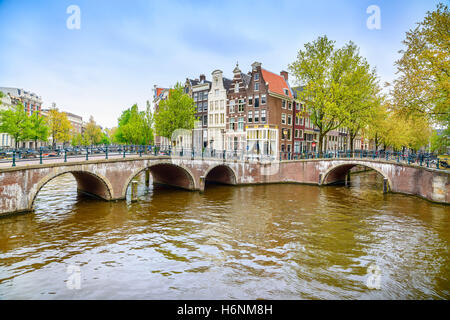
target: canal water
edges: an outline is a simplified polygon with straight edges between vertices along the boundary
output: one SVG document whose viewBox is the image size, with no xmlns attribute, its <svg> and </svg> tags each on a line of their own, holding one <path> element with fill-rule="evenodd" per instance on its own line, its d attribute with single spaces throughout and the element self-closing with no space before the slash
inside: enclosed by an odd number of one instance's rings
<svg viewBox="0 0 450 320">
<path fill-rule="evenodd" d="M 382 180 L 373 172 L 352 175 L 351 187 L 333 186 L 325 187 L 285 184 L 234 187 L 208 184 L 204 194 L 156 186 L 147 189 L 140 183 L 140 201 L 132 204 L 129 200 L 109 203 L 77 194 L 75 179 L 69 174 L 54 179 L 39 192 L 33 213 L 0 219 L 0 299 L 450 299 L 450 211 L 448 206 L 435 204 L 416 197 L 382 193 Z"/>
</svg>

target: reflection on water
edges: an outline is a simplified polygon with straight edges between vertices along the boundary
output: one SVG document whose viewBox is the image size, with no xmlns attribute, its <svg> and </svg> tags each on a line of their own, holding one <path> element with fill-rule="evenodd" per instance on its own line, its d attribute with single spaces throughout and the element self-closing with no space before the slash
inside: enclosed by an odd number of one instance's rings
<svg viewBox="0 0 450 320">
<path fill-rule="evenodd" d="M 142 182 L 139 187 L 140 202 L 132 203 L 128 201 L 106 202 L 77 194 L 75 181 L 71 175 L 60 176 L 45 186 L 38 195 L 33 213 L 0 219 L 0 299 L 296 299 L 450 299 L 449 227 L 450 217 L 447 207 L 409 196 L 382 193 L 382 181 L 372 172 L 352 176 L 351 187 L 322 187 L 286 184 L 236 187 L 208 185 L 204 194 L 156 186 L 147 191 Z M 367 267 L 374 262 L 381 269 L 380 290 L 370 290 L 366 285 Z M 70 290 L 66 285 L 70 278 L 66 268 L 71 265 L 80 267 L 81 285 L 80 290 Z"/>
</svg>

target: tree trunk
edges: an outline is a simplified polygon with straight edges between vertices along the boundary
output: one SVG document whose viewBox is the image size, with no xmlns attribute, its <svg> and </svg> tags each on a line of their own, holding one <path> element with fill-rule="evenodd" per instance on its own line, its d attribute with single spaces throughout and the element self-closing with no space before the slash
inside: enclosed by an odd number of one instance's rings
<svg viewBox="0 0 450 320">
<path fill-rule="evenodd" d="M 319 157 L 323 156 L 322 155 L 321 151 L 322 153 L 323 137 L 324 136 L 321 130 L 319 133 L 319 137 L 318 146 L 317 150 L 319 154 Z"/>
<path fill-rule="evenodd" d="M 378 143 L 379 145 L 378 138 L 378 134 L 375 134 L 375 140 L 374 138 L 375 142 L 375 151 L 378 151 Z"/>
</svg>

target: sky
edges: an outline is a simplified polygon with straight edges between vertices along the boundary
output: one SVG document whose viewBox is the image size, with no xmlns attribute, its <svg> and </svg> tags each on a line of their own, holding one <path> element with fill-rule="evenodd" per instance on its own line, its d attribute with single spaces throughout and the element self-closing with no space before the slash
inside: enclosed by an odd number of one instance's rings
<svg viewBox="0 0 450 320">
<path fill-rule="evenodd" d="M 126 0 L 56 0 L 52 1 L 30 0 L 0 0 L 0 87 L 15 87 L 36 93 L 42 97 L 44 107 L 50 107 L 54 101 L 59 109 L 77 114 L 87 121 L 91 115 L 103 127 L 115 127 L 121 112 L 136 103 L 143 110 L 147 100 L 153 100 L 153 86 L 170 87 L 189 78 L 196 79 L 202 73 L 210 80 L 212 71 L 221 69 L 225 77 L 232 78 L 236 62 L 244 73 L 250 71 L 252 62 L 261 62 L 263 68 L 276 73 L 288 69 L 288 65 L 295 61 L 298 51 L 304 49 L 305 44 L 325 35 L 340 47 L 352 40 L 360 49 L 360 53 L 376 69 L 381 83 L 395 79 L 395 64 L 406 32 L 422 21 L 427 11 L 433 11 L 439 1 L 429 0 L 334 0 L 294 1 L 274 0 L 270 1 L 200 0 L 196 1 L 178 0 L 158 1 Z M 374 12 L 367 13 L 367 8 L 374 4 L 380 8 L 380 29 L 369 29 L 366 22 Z M 79 28 L 67 28 L 67 22 L 74 22 L 73 11 L 66 12 L 70 5 L 75 5 L 80 9 Z M 295 86 L 295 79 L 289 77 L 290 84 Z"/>
</svg>

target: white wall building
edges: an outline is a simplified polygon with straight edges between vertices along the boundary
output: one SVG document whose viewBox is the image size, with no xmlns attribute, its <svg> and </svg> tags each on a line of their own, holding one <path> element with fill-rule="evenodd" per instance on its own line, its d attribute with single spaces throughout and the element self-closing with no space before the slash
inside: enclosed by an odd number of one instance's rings
<svg viewBox="0 0 450 320">
<path fill-rule="evenodd" d="M 220 70 L 216 70 L 212 72 L 212 82 L 208 97 L 208 147 L 217 150 L 225 150 L 225 142 L 226 116 L 227 94 L 228 87 L 231 83 L 231 80 L 223 78 L 223 72 Z"/>
<path fill-rule="evenodd" d="M 1 99 L 2 103 L 0 106 L 0 110 L 5 110 L 5 108 L 10 108 L 20 103 L 23 105 L 25 111 L 29 116 L 36 112 L 41 112 L 42 98 L 36 94 L 19 88 L 7 87 L 0 87 L 0 91 L 3 93 L 4 97 Z M 13 138 L 5 133 L 0 133 L 0 148 L 15 148 L 15 142 Z M 38 142 L 36 147 L 34 141 L 21 141 L 18 146 L 22 148 L 35 148 L 41 145 L 41 142 Z"/>
</svg>

